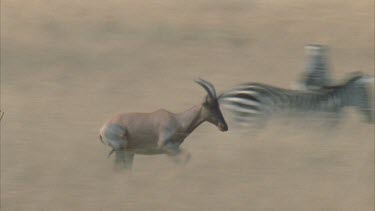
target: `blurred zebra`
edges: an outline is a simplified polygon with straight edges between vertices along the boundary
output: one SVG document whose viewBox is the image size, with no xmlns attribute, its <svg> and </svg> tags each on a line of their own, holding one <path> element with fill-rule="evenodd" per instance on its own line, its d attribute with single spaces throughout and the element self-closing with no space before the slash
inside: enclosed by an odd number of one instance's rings
<svg viewBox="0 0 375 211">
<path fill-rule="evenodd" d="M 306 59 L 306 65 L 305 70 L 301 76 L 297 84 L 298 89 L 303 90 L 314 90 L 319 89 L 323 87 L 332 85 L 332 80 L 330 74 L 330 69 L 328 63 L 328 47 L 323 45 L 315 44 L 309 44 L 304 47 L 305 51 Z"/>
<path fill-rule="evenodd" d="M 219 101 L 224 110 L 228 111 L 236 122 L 242 124 L 256 124 L 276 115 L 285 113 L 289 116 L 293 114 L 302 114 L 305 118 L 310 113 L 314 114 L 310 118 L 318 115 L 318 113 L 325 114 L 322 116 L 338 118 L 345 107 L 354 107 L 362 113 L 366 122 L 374 122 L 374 117 L 368 83 L 374 81 L 373 77 L 366 76 L 360 73 L 356 73 L 344 82 L 335 86 L 325 86 L 318 90 L 290 90 L 259 83 L 250 83 L 240 85 L 222 93 L 219 98 Z"/>
</svg>

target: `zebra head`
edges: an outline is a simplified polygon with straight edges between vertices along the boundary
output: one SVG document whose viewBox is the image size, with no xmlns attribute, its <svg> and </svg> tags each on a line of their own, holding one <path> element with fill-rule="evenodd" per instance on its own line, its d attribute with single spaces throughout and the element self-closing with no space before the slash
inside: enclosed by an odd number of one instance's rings
<svg viewBox="0 0 375 211">
<path fill-rule="evenodd" d="M 373 108 L 374 93 L 370 91 L 369 85 L 374 83 L 375 79 L 373 76 L 364 75 L 363 73 L 359 72 L 355 72 L 350 75 L 352 75 L 343 86 L 343 89 L 347 96 L 351 96 L 347 101 L 347 105 L 356 107 L 364 116 L 365 120 L 370 123 L 374 123 L 374 106 Z"/>
</svg>

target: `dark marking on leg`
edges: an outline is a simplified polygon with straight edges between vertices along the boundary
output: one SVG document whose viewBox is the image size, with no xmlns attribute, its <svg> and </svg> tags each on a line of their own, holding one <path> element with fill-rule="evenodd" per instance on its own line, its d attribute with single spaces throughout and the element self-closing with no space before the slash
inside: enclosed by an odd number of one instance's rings
<svg viewBox="0 0 375 211">
<path fill-rule="evenodd" d="M 108 153 L 107 158 L 109 158 L 115 151 L 115 149 L 113 149 Z"/>
</svg>

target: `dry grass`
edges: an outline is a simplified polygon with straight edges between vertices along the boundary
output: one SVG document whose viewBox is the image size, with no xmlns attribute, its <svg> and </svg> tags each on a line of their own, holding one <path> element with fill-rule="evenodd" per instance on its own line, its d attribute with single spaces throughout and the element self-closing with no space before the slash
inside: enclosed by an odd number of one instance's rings
<svg viewBox="0 0 375 211">
<path fill-rule="evenodd" d="M 112 169 L 112 160 L 104 158 L 109 149 L 103 146 L 97 138 L 98 130 L 105 119 L 118 112 L 139 111 L 151 111 L 161 107 L 181 111 L 200 102 L 204 94 L 203 90 L 193 83 L 192 79 L 201 77 L 213 82 L 219 91 L 244 81 L 257 81 L 287 87 L 295 81 L 304 66 L 303 46 L 308 43 L 321 43 L 330 45 L 334 77 L 340 78 L 349 72 L 360 69 L 372 75 L 374 67 L 374 1 L 300 1 L 288 0 L 246 1 L 242 0 L 156 1 L 37 1 L 3 0 L 1 7 L 1 110 L 6 112 L 1 122 L 1 210 L 248 210 L 374 210 L 374 126 L 359 123 L 358 115 L 351 113 L 335 132 L 327 133 L 310 130 L 297 131 L 294 127 L 273 125 L 260 134 L 244 133 L 233 130 L 223 134 L 207 123 L 198 128 L 182 145 L 194 155 L 186 168 L 177 167 L 164 156 L 136 156 L 132 174 L 117 174 Z"/>
</svg>

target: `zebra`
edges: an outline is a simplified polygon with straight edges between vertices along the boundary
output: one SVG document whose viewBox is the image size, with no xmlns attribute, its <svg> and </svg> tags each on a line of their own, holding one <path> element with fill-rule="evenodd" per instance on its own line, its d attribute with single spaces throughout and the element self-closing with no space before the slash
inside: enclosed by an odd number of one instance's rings
<svg viewBox="0 0 375 211">
<path fill-rule="evenodd" d="M 264 123 L 272 117 L 285 113 L 289 116 L 292 114 L 301 114 L 305 116 L 312 112 L 312 117 L 317 116 L 318 112 L 326 117 L 333 117 L 338 120 L 344 107 L 354 107 L 362 113 L 366 122 L 373 123 L 374 121 L 373 106 L 371 101 L 368 83 L 374 81 L 374 77 L 367 76 L 358 72 L 353 74 L 348 79 L 340 84 L 332 86 L 324 86 L 318 90 L 297 90 L 285 89 L 261 83 L 249 83 L 240 85 L 222 93 L 219 97 L 219 102 L 225 111 L 228 111 L 236 123 L 248 125 L 251 124 L 259 124 Z"/>
<path fill-rule="evenodd" d="M 328 57 L 328 52 L 329 50 L 327 46 L 318 44 L 309 44 L 304 47 L 305 51 L 306 63 L 305 71 L 301 74 L 300 78 L 297 82 L 298 89 L 303 90 L 314 90 L 319 89 L 325 86 L 329 86 L 333 84 L 330 73 L 330 69 L 328 63 L 329 58 Z"/>
</svg>

